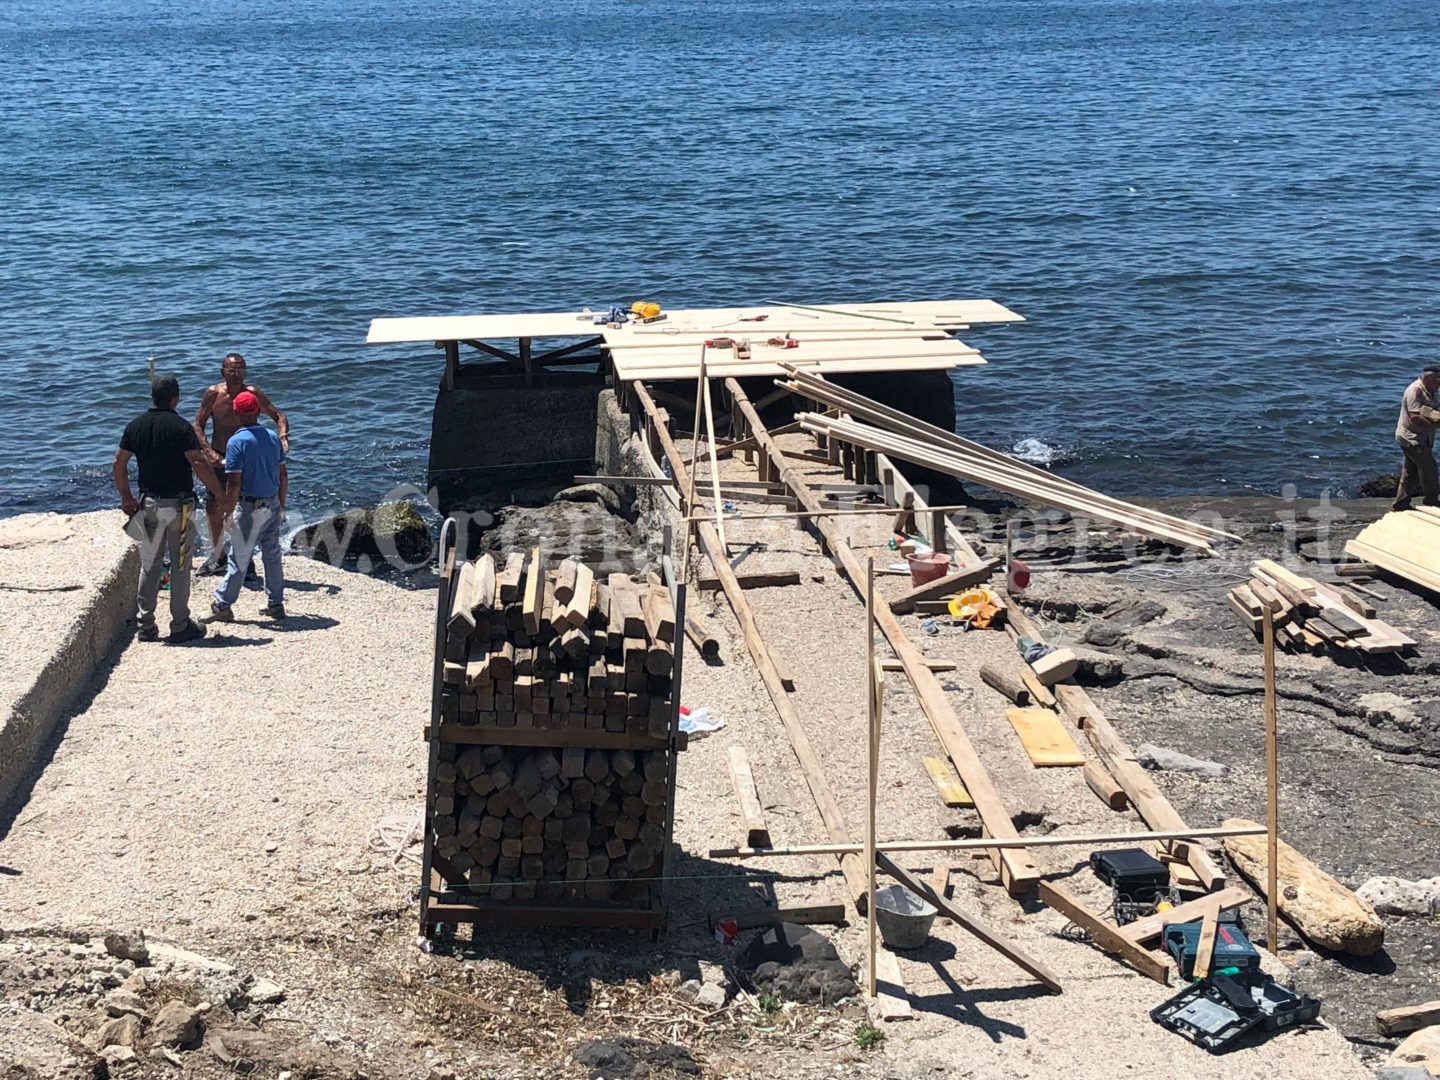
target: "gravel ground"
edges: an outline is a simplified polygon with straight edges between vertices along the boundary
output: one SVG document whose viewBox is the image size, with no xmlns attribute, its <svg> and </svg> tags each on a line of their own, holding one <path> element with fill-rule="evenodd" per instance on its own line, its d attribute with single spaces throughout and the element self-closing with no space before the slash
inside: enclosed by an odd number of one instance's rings
<svg viewBox="0 0 1440 1080">
<path fill-rule="evenodd" d="M 746 748 L 777 843 L 825 838 L 791 750 L 724 602 L 695 593 L 691 609 L 713 626 L 723 646 L 714 665 L 687 654 L 684 702 L 717 708 L 727 726 L 691 744 L 680 765 L 672 933 L 659 949 L 627 933 L 517 935 L 443 944 L 434 956 L 415 948 L 414 866 L 398 874 L 368 840 L 382 818 L 401 823 L 420 806 L 424 758 L 418 730 L 428 711 L 431 583 L 381 581 L 289 558 L 291 620 L 281 627 L 253 621 L 262 593 L 246 592 L 236 624 L 190 648 L 129 644 L 85 711 L 71 720 L 66 738 L 0 846 L 0 921 L 11 943 L 136 927 L 288 986 L 286 1002 L 255 1022 L 314 1041 L 373 1077 L 429 1077 L 431 1068 L 498 1077 L 591 1075 L 568 1060 L 579 1039 L 630 1033 L 689 1048 L 707 1076 L 1040 1077 L 1160 1076 L 1334 1078 L 1367 1075 L 1339 1033 L 1322 1025 L 1216 1060 L 1150 1023 L 1148 1011 L 1172 993 L 1065 934 L 1063 917 L 1007 897 L 988 861 L 950 858 L 953 900 L 997 927 L 1058 973 L 1067 993 L 1049 996 L 1001 957 L 943 921 L 926 947 L 899 960 L 917 1019 L 886 1026 L 882 1047 L 865 1055 L 853 1048 L 854 1010 L 760 1014 L 742 998 L 710 1017 L 677 1003 L 671 990 L 678 979 L 711 973 L 729 957 L 707 930 L 708 911 L 756 904 L 767 892 L 783 903 L 838 902 L 843 882 L 831 857 L 739 864 L 708 858 L 709 849 L 736 843 L 740 829 L 724 757 L 730 744 Z M 801 568 L 802 585 L 750 592 L 763 632 L 796 674 L 795 703 L 858 838 L 864 796 L 863 645 L 859 600 L 808 535 L 784 525 L 732 523 L 733 548 L 747 547 L 746 568 Z M 1003 632 L 923 634 L 913 616 L 902 620 L 931 655 L 958 663 L 941 681 L 1012 813 L 1026 812 L 1033 831 L 1142 829 L 1137 817 L 1106 810 L 1073 769 L 1033 770 L 1003 715 L 1004 702 L 974 676 L 981 662 L 1013 668 L 1019 663 Z M 919 762 L 939 745 L 898 674 L 887 695 L 880 803 L 881 836 L 919 838 L 976 827 L 974 812 L 944 808 Z M 1074 873 L 1088 851 L 1034 849 L 1039 865 L 1099 906 L 1103 896 L 1088 872 Z M 0 948 L 0 998 L 23 998 L 38 965 L 7 961 Z M 1254 801 L 1210 807 L 1162 777 L 1199 826 Z M 862 959 L 864 928 L 856 920 L 832 934 L 843 958 Z M 886 563 L 884 517 L 847 526 Z M 1134 744 L 1145 737 L 1143 726 L 1117 701 L 1112 717 Z M 83 1026 L 95 1002 L 66 999 L 66 1024 Z M 576 974 L 581 947 L 601 950 L 596 971 Z M 196 1077 L 224 1074 L 198 1054 L 185 1060 Z M 919 871 L 942 861 L 918 854 L 903 861 Z M 903 579 L 884 578 L 882 593 L 900 591 Z"/>
</svg>

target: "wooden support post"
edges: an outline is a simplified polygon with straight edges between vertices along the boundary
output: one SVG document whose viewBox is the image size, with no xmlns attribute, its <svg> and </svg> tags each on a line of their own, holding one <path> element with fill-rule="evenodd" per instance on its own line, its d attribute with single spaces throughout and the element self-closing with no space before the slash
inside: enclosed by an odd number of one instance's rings
<svg viewBox="0 0 1440 1080">
<path fill-rule="evenodd" d="M 719 539 L 712 522 L 697 522 L 696 533 L 700 547 L 710 557 L 761 679 L 765 685 L 788 736 L 805 780 L 829 836 L 834 842 L 849 843 L 849 831 L 829 786 L 821 764 L 760 633 L 753 611 L 730 566 L 720 550 Z M 839 858 L 850 899 L 858 907 L 866 902 L 866 884 L 861 861 L 855 853 Z M 657 422 L 656 431 L 677 483 L 681 488 L 689 488 L 693 480 L 682 457 L 664 425 Z M 637 381 L 633 384 L 642 408 L 652 414 L 659 412 L 644 385 Z"/>
<path fill-rule="evenodd" d="M 926 664 L 923 654 L 907 636 L 894 614 L 883 603 L 875 609 L 874 620 L 901 663 L 923 709 L 971 796 L 987 833 L 996 838 L 1018 839 L 1010 813 L 958 719 L 941 684 Z M 766 448 L 774 466 L 804 508 L 818 515 L 820 503 L 801 475 L 793 469 L 758 417 L 737 380 L 727 378 L 727 386 L 738 408 L 745 414 L 760 445 Z M 1039 879 L 1039 869 L 1023 849 L 996 849 L 990 853 L 1004 885 L 1015 895 L 1027 893 Z M 865 572 L 858 558 L 830 521 L 820 516 L 815 523 L 827 547 L 857 592 L 864 588 Z"/>
<path fill-rule="evenodd" d="M 534 383 L 534 377 L 532 359 L 532 339 L 528 337 L 521 337 L 518 342 L 520 359 L 524 374 L 525 386 L 532 387 Z"/>
<path fill-rule="evenodd" d="M 867 889 L 867 995 L 873 999 L 876 995 L 877 914 L 875 905 L 876 877 L 876 809 L 878 789 L 880 702 L 883 684 L 875 656 L 874 627 L 874 589 L 873 558 L 867 558 L 866 591 L 866 660 L 867 740 L 867 815 L 865 835 L 865 854 Z"/>
<path fill-rule="evenodd" d="M 443 388 L 447 391 L 454 390 L 459 364 L 459 341 L 447 341 L 443 343 L 445 359 L 445 365 L 442 382 Z"/>
<path fill-rule="evenodd" d="M 932 550 L 938 554 L 945 554 L 947 550 L 946 537 L 946 522 L 944 510 L 932 510 L 931 515 L 930 527 Z"/>
<path fill-rule="evenodd" d="M 1088 934 L 1092 942 L 1103 951 L 1119 957 L 1147 976 L 1164 985 L 1168 984 L 1169 968 L 1162 959 L 1144 948 L 1125 939 L 1117 928 L 1096 913 L 1085 907 L 1082 902 L 1060 886 L 1043 880 L 1039 886 L 1040 899 L 1048 906 L 1059 912 Z"/>
<path fill-rule="evenodd" d="M 1267 604 L 1263 613 L 1265 706 L 1267 797 L 1267 945 L 1272 954 L 1278 956 L 1278 758 L 1275 647 L 1273 612 Z"/>
<path fill-rule="evenodd" d="M 1192 974 L 1194 979 L 1199 980 L 1207 979 L 1210 971 L 1218 927 L 1218 911 L 1212 908 L 1206 911 L 1203 917 Z"/>
</svg>

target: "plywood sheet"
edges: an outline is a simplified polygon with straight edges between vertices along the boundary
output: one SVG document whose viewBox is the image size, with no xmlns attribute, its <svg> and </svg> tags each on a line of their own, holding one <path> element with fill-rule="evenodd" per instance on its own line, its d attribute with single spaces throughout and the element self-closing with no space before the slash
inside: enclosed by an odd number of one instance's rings
<svg viewBox="0 0 1440 1080">
<path fill-rule="evenodd" d="M 947 370 L 958 367 L 984 365 L 983 358 L 972 356 L 955 358 L 886 358 L 874 360 L 817 361 L 813 364 L 803 365 L 804 369 L 821 375 L 881 371 Z M 616 365 L 617 377 L 623 381 L 657 381 L 696 378 L 698 364 L 690 367 L 653 367 L 633 360 Z M 707 374 L 713 378 L 761 376 L 777 376 L 784 373 L 775 361 L 711 363 L 707 357 Z"/>
<path fill-rule="evenodd" d="M 1007 709 L 1007 718 L 1016 732 L 1035 767 L 1083 766 L 1085 759 L 1063 726 L 1058 715 L 1049 709 L 1031 707 Z"/>
<path fill-rule="evenodd" d="M 925 756 L 923 760 L 924 766 L 932 781 L 941 799 L 947 807 L 970 807 L 974 805 L 973 800 L 949 763 L 937 757 Z"/>
</svg>

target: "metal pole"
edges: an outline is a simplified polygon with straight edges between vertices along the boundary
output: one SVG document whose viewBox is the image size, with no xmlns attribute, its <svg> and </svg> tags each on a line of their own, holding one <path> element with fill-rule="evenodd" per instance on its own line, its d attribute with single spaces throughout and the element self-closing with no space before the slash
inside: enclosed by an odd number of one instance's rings
<svg viewBox="0 0 1440 1080">
<path fill-rule="evenodd" d="M 1278 955 L 1278 759 L 1274 615 L 1268 603 L 1263 610 L 1263 622 L 1267 796 L 1267 934 L 1268 946 L 1273 955 Z"/>
</svg>

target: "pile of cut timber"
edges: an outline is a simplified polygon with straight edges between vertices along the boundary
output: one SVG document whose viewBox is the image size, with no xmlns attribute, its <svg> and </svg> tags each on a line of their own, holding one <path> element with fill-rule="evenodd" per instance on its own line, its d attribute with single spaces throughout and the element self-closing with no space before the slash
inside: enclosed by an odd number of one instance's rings
<svg viewBox="0 0 1440 1080">
<path fill-rule="evenodd" d="M 1251 567 L 1253 578 L 1228 593 L 1229 602 L 1251 630 L 1260 635 L 1264 609 L 1268 605 L 1272 611 L 1276 642 L 1290 651 L 1321 653 L 1331 647 L 1369 654 L 1399 652 L 1416 645 L 1416 641 L 1375 617 L 1375 608 L 1343 589 L 1292 572 L 1270 560 L 1262 560 Z"/>
<path fill-rule="evenodd" d="M 1346 544 L 1346 553 L 1398 575 L 1433 591 L 1440 592 L 1440 508 L 1422 507 L 1403 512 L 1391 512 L 1361 531 L 1357 537 Z"/>
<path fill-rule="evenodd" d="M 435 855 L 448 863 L 449 878 L 463 874 L 469 896 L 499 901 L 533 899 L 639 900 L 647 895 L 661 869 L 669 801 L 667 751 L 602 750 L 567 747 L 559 749 L 445 744 L 437 770 L 431 822 Z"/>
<path fill-rule="evenodd" d="M 568 560 L 546 573 L 536 548 L 530 558 L 511 553 L 500 570 L 491 554 L 461 566 L 448 626 L 443 672 L 442 721 L 492 727 L 593 729 L 663 738 L 668 734 L 673 714 L 671 679 L 675 622 L 668 591 L 653 580 L 640 585 L 622 574 L 611 574 L 605 583 L 596 582 L 590 568 Z"/>
<path fill-rule="evenodd" d="M 1215 529 L 1112 498 L 913 417 L 785 364 L 789 378 L 776 383 L 803 397 L 840 410 L 842 416 L 834 417 L 817 413 L 801 413 L 796 417 L 805 430 L 945 473 L 1048 506 L 1060 508 L 1173 544 L 1208 551 L 1216 540 L 1239 538 Z"/>
<path fill-rule="evenodd" d="M 428 838 L 438 872 L 469 901 L 601 901 L 655 907 L 673 801 L 675 697 L 673 682 L 675 619 L 668 591 L 653 578 L 641 584 L 620 573 L 598 583 L 588 566 L 567 560 L 547 570 L 538 546 L 527 557 L 514 553 L 499 565 L 491 554 L 457 566 L 445 637 L 436 753 L 428 796 Z"/>
</svg>

